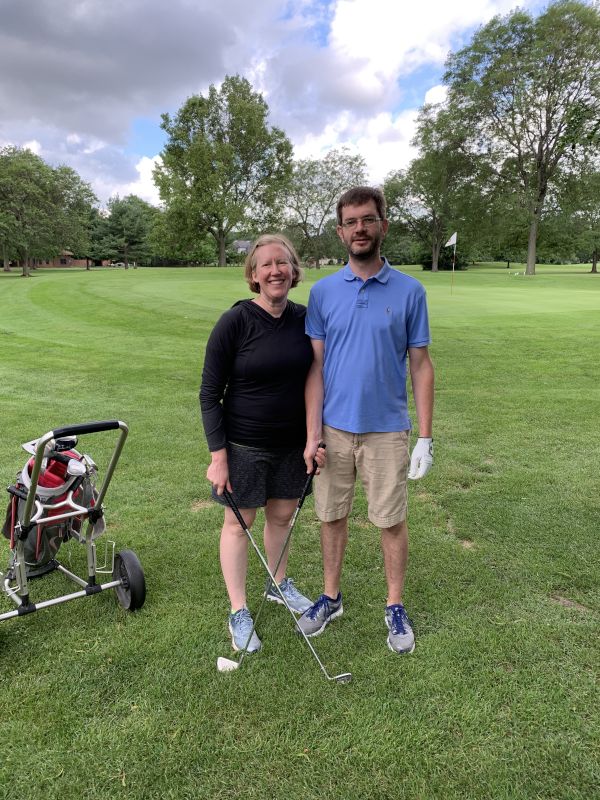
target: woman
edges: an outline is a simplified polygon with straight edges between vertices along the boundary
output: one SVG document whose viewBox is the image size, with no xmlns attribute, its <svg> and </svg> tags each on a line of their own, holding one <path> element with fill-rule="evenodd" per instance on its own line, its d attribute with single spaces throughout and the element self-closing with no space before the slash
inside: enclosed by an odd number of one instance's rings
<svg viewBox="0 0 600 800">
<path fill-rule="evenodd" d="M 275 570 L 289 527 L 289 523 L 307 477 L 303 454 L 306 438 L 304 395 L 305 380 L 313 358 L 311 343 L 304 330 L 306 308 L 288 300 L 288 293 L 303 277 L 294 248 L 284 236 L 267 234 L 260 237 L 251 248 L 245 263 L 245 276 L 255 299 L 239 301 L 217 321 L 207 343 L 200 398 L 204 429 L 211 455 L 207 476 L 212 485 L 212 498 L 225 507 L 220 543 L 220 562 L 231 606 L 229 629 L 234 650 L 242 649 L 254 624 L 246 605 L 247 538 L 222 495 L 225 488 L 231 492 L 248 527 L 252 527 L 258 507 L 265 507 L 264 541 L 269 569 Z M 302 615 L 312 602 L 300 593 L 286 573 L 288 552 L 281 560 L 275 577 L 292 610 Z M 260 650 L 261 643 L 255 632 L 248 646 L 248 653 Z M 281 603 L 281 598 L 271 585 L 266 599 Z M 323 451 L 318 451 L 317 462 L 323 465 Z"/>
</svg>

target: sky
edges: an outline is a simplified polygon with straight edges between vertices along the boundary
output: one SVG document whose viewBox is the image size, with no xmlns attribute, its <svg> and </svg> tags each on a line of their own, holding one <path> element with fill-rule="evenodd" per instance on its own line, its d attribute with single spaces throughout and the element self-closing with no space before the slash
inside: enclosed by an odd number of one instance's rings
<svg viewBox="0 0 600 800">
<path fill-rule="evenodd" d="M 416 154 L 410 145 L 419 108 L 426 102 L 438 102 L 445 97 L 442 79 L 447 54 L 468 44 L 476 29 L 497 14 L 508 14 L 517 5 L 537 14 L 543 7 L 539 0 L 421 0 L 417 2 L 404 0 L 0 0 L 0 146 L 28 147 L 51 165 L 65 164 L 75 169 L 92 187 L 103 206 L 112 195 L 135 194 L 154 204 L 160 204 L 151 173 L 165 143 L 160 114 L 174 114 L 192 94 L 205 94 L 210 84 L 219 85 L 226 75 L 240 74 L 262 93 L 270 109 L 269 123 L 283 129 L 294 145 L 294 158 L 320 158 L 333 148 L 345 147 L 366 159 L 370 183 L 379 185 L 390 171 L 405 167 Z"/>
</svg>

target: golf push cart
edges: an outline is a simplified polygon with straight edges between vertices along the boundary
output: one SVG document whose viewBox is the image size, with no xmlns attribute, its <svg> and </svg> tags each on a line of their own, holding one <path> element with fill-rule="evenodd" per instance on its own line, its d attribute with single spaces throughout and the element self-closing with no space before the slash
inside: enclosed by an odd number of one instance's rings
<svg viewBox="0 0 600 800">
<path fill-rule="evenodd" d="M 128 433 L 127 424 L 116 420 L 83 423 L 56 429 L 21 446 L 31 456 L 17 477 L 14 485 L 7 488 L 10 498 L 2 533 L 11 542 L 7 572 L 0 572 L 0 589 L 16 605 L 16 609 L 0 615 L 0 620 L 26 615 L 40 609 L 97 593 L 107 589 L 115 589 L 118 601 L 123 608 L 132 611 L 141 608 L 145 599 L 145 582 L 143 570 L 136 554 L 126 549 L 115 553 L 115 542 L 106 542 L 104 560 L 100 566 L 97 561 L 96 540 L 105 530 L 103 501 Z M 100 490 L 96 489 L 97 467 L 90 456 L 75 449 L 80 436 L 112 430 L 121 430 Z M 72 593 L 33 603 L 30 597 L 30 581 L 54 570 L 58 571 L 83 589 Z M 78 577 L 56 559 L 60 546 L 71 538 L 85 546 L 87 553 L 87 578 Z M 113 578 L 102 584 L 100 575 L 109 575 Z"/>
</svg>

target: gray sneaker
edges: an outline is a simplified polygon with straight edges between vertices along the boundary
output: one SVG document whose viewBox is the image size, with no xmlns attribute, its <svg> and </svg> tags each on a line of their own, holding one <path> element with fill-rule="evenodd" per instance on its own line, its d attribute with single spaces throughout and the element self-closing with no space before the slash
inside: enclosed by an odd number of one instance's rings
<svg viewBox="0 0 600 800">
<path fill-rule="evenodd" d="M 244 649 L 253 626 L 253 621 L 248 609 L 244 607 L 229 616 L 229 630 L 231 635 L 233 650 L 239 651 Z M 261 650 L 261 642 L 256 633 L 257 632 L 253 632 L 249 643 L 245 651 L 249 653 Z"/>
<path fill-rule="evenodd" d="M 301 594 L 291 578 L 284 578 L 279 584 L 280 589 L 292 611 L 298 614 L 302 614 L 311 607 L 312 603 L 310 599 Z M 269 580 L 267 590 L 265 594 L 267 600 L 284 605 L 283 600 Z"/>
<path fill-rule="evenodd" d="M 316 636 L 322 632 L 329 622 L 343 614 L 342 596 L 340 591 L 337 598 L 333 599 L 324 594 L 320 595 L 316 602 L 299 618 L 298 625 L 306 636 Z"/>
<path fill-rule="evenodd" d="M 404 654 L 408 654 L 413 652 L 415 648 L 415 639 L 411 624 L 403 605 L 399 604 L 394 604 L 386 607 L 385 616 L 385 621 L 389 632 L 387 642 L 389 649 L 397 653 Z"/>
</svg>

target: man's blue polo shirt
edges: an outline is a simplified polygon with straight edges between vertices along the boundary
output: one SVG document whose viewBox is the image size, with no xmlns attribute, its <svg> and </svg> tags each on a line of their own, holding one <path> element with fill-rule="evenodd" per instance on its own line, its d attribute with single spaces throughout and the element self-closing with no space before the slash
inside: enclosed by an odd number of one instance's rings
<svg viewBox="0 0 600 800">
<path fill-rule="evenodd" d="M 353 273 L 349 265 L 312 285 L 306 319 L 306 332 L 309 337 L 324 341 L 324 399 L 323 422 L 332 427 L 354 433 L 381 432 L 405 430 L 411 427 L 407 408 L 406 369 L 407 348 L 427 346 L 430 340 L 425 290 L 419 281 L 394 269 L 385 260 L 381 270 L 374 276 L 364 281 Z"/>
</svg>

